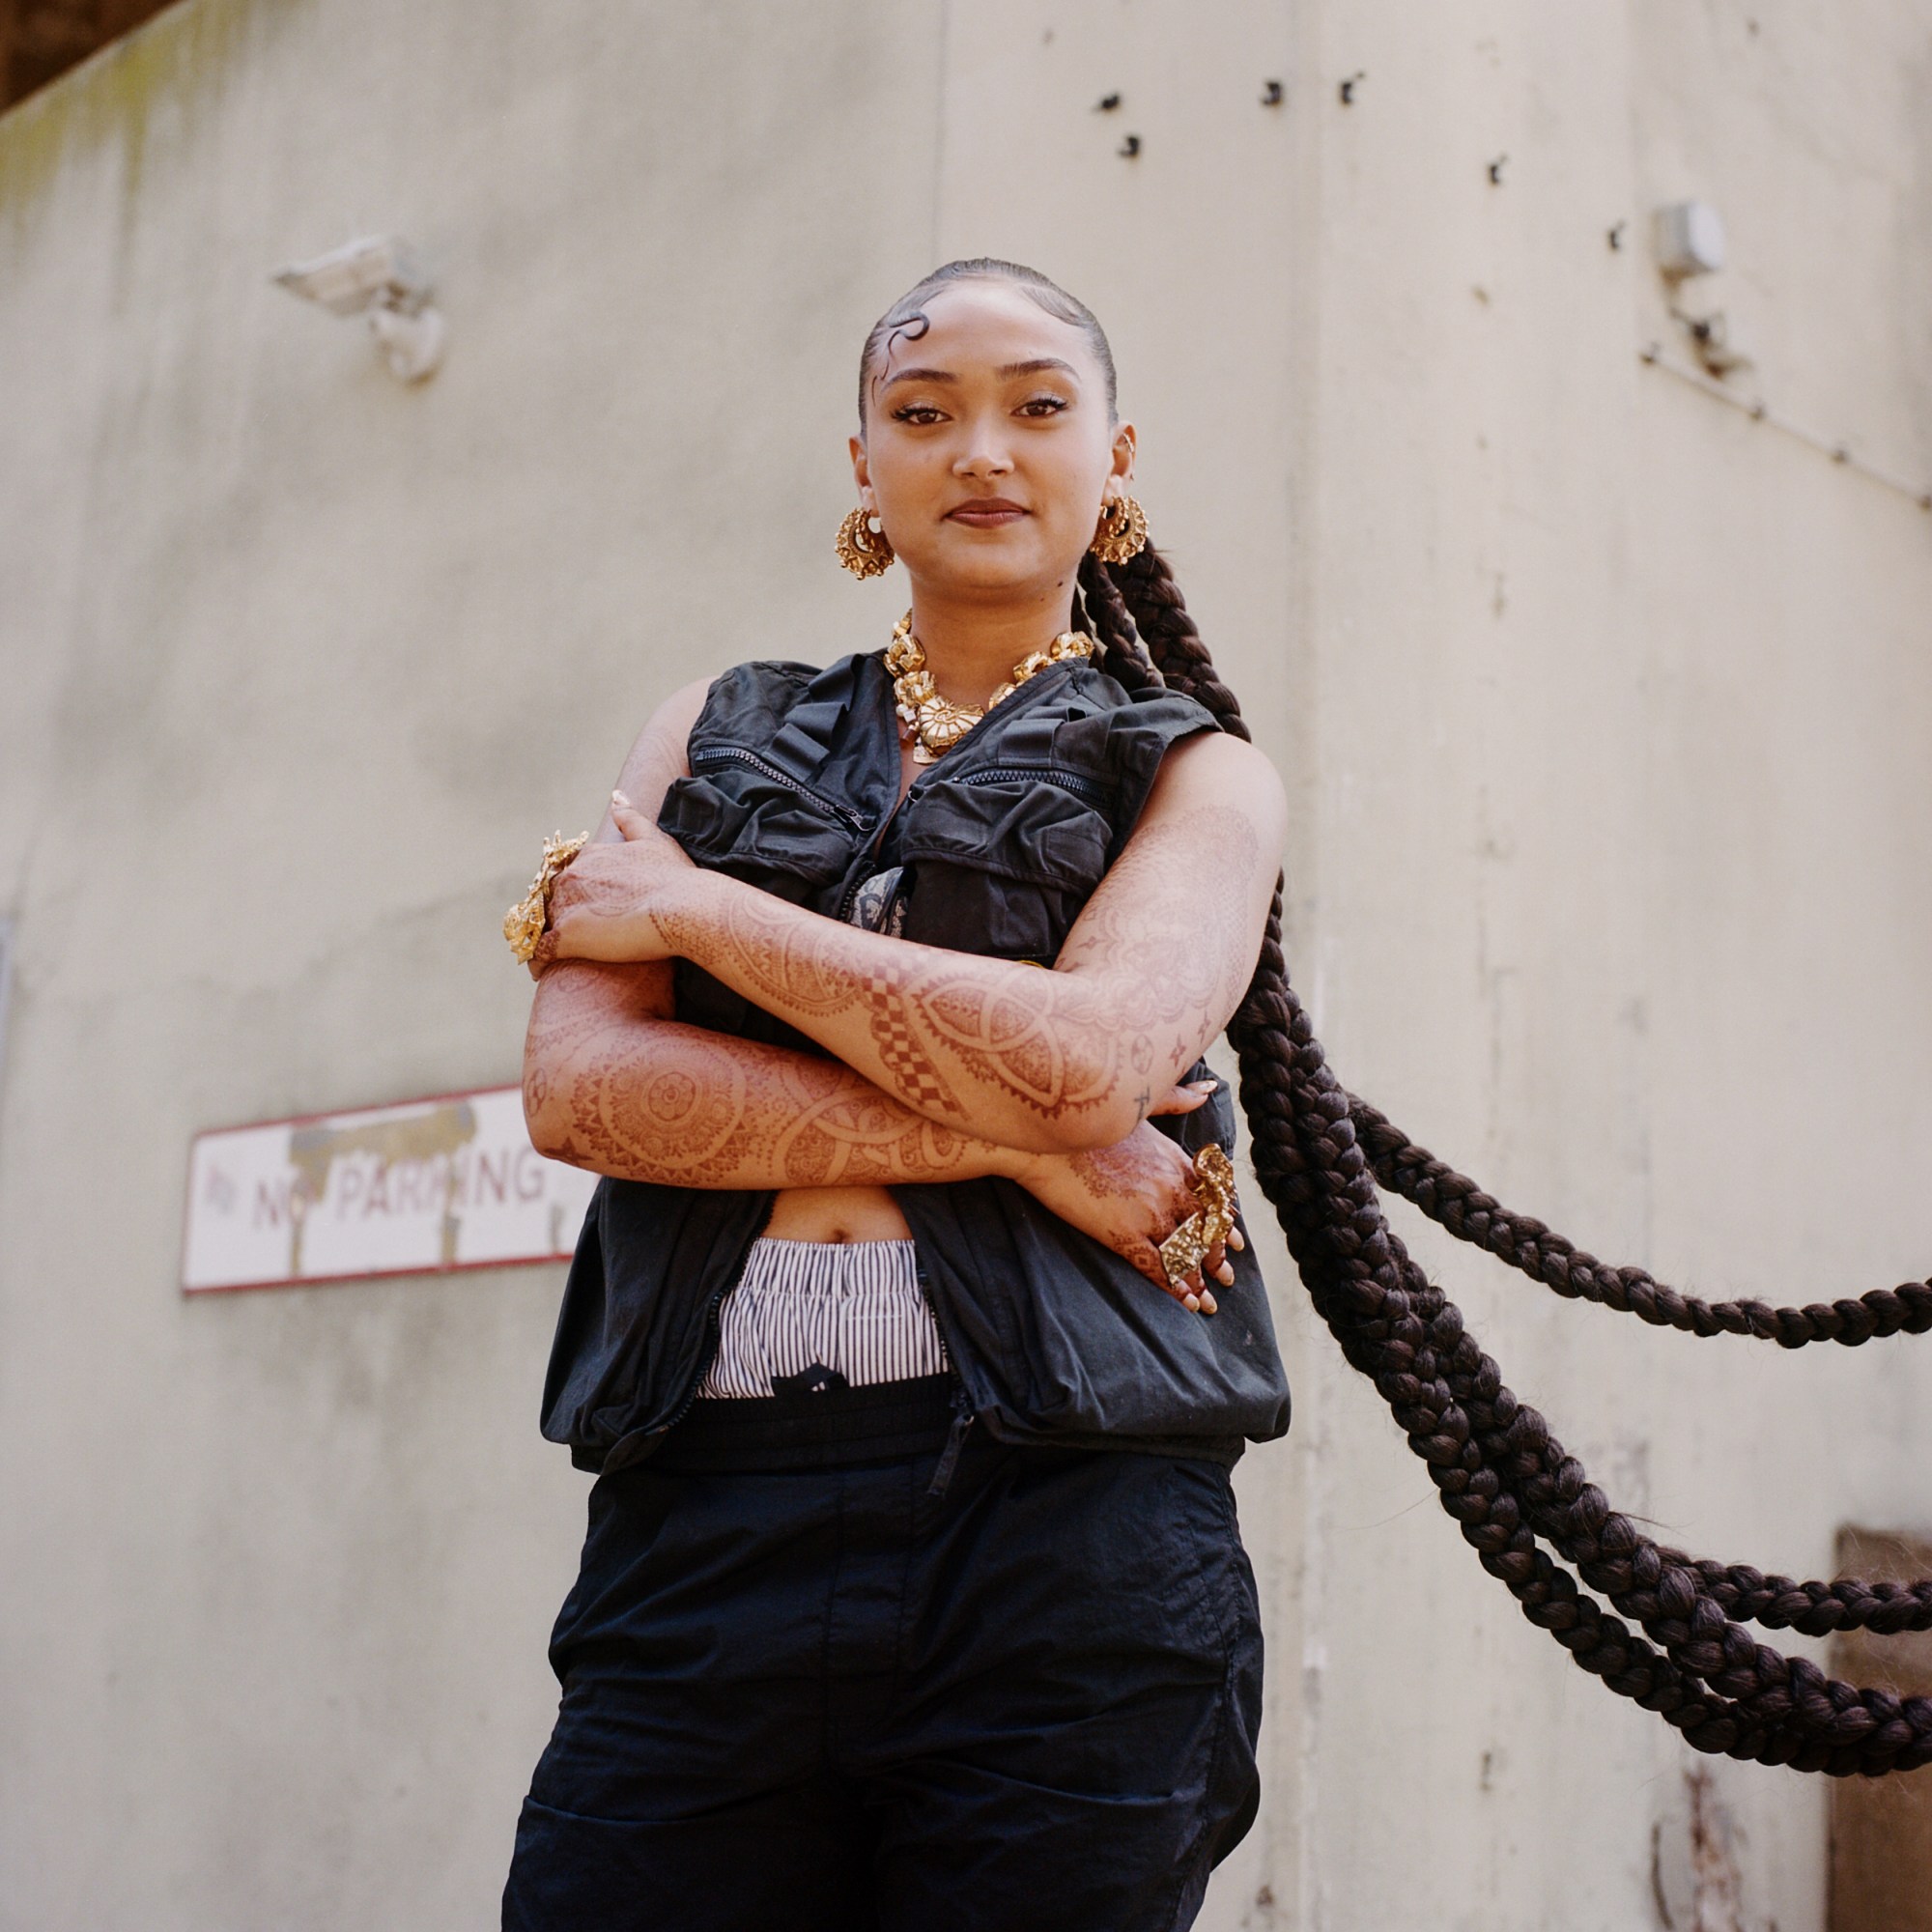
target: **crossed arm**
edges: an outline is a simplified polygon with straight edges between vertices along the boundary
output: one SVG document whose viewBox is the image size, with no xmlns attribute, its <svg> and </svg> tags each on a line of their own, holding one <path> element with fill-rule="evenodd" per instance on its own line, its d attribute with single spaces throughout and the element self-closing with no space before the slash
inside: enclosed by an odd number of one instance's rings
<svg viewBox="0 0 1932 1932">
<path fill-rule="evenodd" d="M 952 1180 L 1000 1174 L 1018 1179 L 1023 1156 L 980 1136 L 925 1121 L 841 1063 L 719 1035 L 676 1022 L 669 959 L 609 953 L 602 960 L 569 956 L 568 937 L 592 895 L 585 889 L 600 866 L 619 865 L 618 882 L 634 888 L 641 879 L 612 809 L 587 849 L 557 883 L 553 928 L 533 968 L 540 975 L 526 1043 L 523 1092 L 533 1145 L 551 1156 L 615 1178 L 715 1189 L 758 1189 Z M 645 811 L 653 817 L 670 781 L 687 770 L 685 744 L 709 686 L 699 682 L 673 695 L 646 725 L 624 767 L 620 783 L 639 810 L 626 818 L 637 830 Z M 656 842 L 657 870 L 691 867 L 671 842 L 645 826 Z"/>
<path fill-rule="evenodd" d="M 1187 1211 L 1189 1168 L 1173 1142 L 1138 1127 L 1151 1112 L 1187 1111 L 1208 1094 L 1174 1085 L 1225 1022 L 1248 980 L 1271 893 L 1286 822 L 1280 782 L 1263 755 L 1228 737 L 1200 737 L 1170 753 L 1137 832 L 1086 908 L 1052 972 L 886 939 L 788 905 L 739 882 L 695 868 L 652 822 L 704 694 L 700 685 L 673 697 L 646 729 L 624 771 L 622 799 L 556 887 L 526 1050 L 525 1109 L 540 1150 L 606 1175 L 704 1187 L 749 1188 L 887 1184 L 1007 1175 L 1072 1222 L 1101 1236 L 1165 1287 L 1151 1247 Z M 833 1061 L 710 1034 L 673 1019 L 669 960 L 683 955 L 826 1047 Z M 1135 1225 L 1101 1233 L 1101 1217 Z"/>
<path fill-rule="evenodd" d="M 1012 1150 L 1051 1152 L 1113 1146 L 1133 1131 L 1224 1025 L 1248 982 L 1278 865 L 1281 826 L 1267 810 L 1274 773 L 1258 752 L 1230 738 L 1200 738 L 1170 753 L 1137 831 L 1080 916 L 1053 971 L 905 943 L 813 915 L 715 873 L 667 872 L 598 932 L 594 914 L 565 941 L 683 956 L 817 1041 L 884 1093 L 938 1127 L 966 1128 Z"/>
<path fill-rule="evenodd" d="M 1019 1179 L 1025 1163 L 1019 1151 L 921 1117 L 838 1062 L 705 1032 L 671 1018 L 668 970 L 570 959 L 550 968 L 540 985 L 526 1043 L 524 1090 L 531 1139 L 543 1153 L 620 1178 L 712 1189 L 765 1189 L 952 1180 L 997 1174 Z"/>
</svg>

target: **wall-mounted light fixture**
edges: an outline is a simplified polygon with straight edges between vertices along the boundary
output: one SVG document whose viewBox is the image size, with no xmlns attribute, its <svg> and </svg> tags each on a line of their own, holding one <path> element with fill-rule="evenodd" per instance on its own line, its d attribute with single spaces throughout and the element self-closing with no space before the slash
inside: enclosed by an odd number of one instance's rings
<svg viewBox="0 0 1932 1932">
<path fill-rule="evenodd" d="M 1698 199 L 1659 207 L 1654 215 L 1655 243 L 1660 270 L 1671 282 L 1722 269 L 1725 257 L 1725 238 L 1721 219 L 1714 207 Z"/>
<path fill-rule="evenodd" d="M 1669 313 L 1688 330 L 1691 348 L 1707 373 L 1720 380 L 1753 365 L 1723 311 L 1714 310 L 1696 316 L 1680 307 L 1675 296 L 1690 279 L 1722 270 L 1726 254 L 1723 225 L 1716 208 L 1699 199 L 1658 207 L 1653 217 L 1653 238 L 1659 270 L 1673 293 Z"/>
<path fill-rule="evenodd" d="M 329 253 L 281 270 L 272 279 L 291 292 L 317 302 L 338 316 L 365 315 L 373 337 L 391 374 L 402 382 L 422 382 L 440 366 L 446 343 L 446 323 L 431 300 L 432 286 L 404 242 L 391 237 L 373 237 L 354 242 Z"/>
</svg>

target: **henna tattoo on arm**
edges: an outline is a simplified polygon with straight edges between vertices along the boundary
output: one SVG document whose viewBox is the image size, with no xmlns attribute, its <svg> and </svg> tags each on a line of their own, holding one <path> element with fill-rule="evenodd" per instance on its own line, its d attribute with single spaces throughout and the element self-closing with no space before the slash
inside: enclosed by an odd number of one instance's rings
<svg viewBox="0 0 1932 1932">
<path fill-rule="evenodd" d="M 1088 903 L 1052 973 L 869 934 L 724 880 L 662 920 L 676 951 L 813 1038 L 880 1089 L 930 1122 L 963 1123 L 1001 1145 L 1035 1151 L 1111 1144 L 1124 1136 L 1221 1029 L 1238 1002 L 1253 969 L 1276 866 L 1256 818 L 1240 806 L 1212 799 L 1143 824 Z"/>
<path fill-rule="evenodd" d="M 789 1188 L 948 1180 L 1016 1170 L 1011 1151 L 916 1114 L 839 1063 L 716 1035 L 670 1020 L 627 987 L 621 976 L 649 970 L 565 962 L 548 975 L 532 1012 L 523 1091 L 532 1136 L 540 1151 L 601 1175 L 703 1188 Z"/>
<path fill-rule="evenodd" d="M 955 1179 L 1018 1170 L 1013 1151 L 913 1112 L 843 1065 L 718 1036 L 675 1023 L 671 965 L 546 962 L 532 1002 L 522 1089 L 531 1137 L 541 1151 L 601 1174 L 708 1188 L 814 1187 Z M 654 818 L 669 783 L 687 772 L 686 744 L 709 685 L 700 681 L 674 694 L 648 723 L 625 763 L 620 782 L 644 816 Z M 786 958 L 781 946 L 775 967 L 803 1008 L 843 998 L 842 985 L 822 983 L 812 956 Z M 622 836 L 607 813 L 596 838 L 610 843 Z"/>
</svg>

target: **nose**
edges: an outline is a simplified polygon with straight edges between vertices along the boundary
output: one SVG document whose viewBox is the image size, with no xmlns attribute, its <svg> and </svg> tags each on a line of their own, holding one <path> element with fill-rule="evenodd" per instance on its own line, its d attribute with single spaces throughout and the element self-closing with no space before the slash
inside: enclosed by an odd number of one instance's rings
<svg viewBox="0 0 1932 1932">
<path fill-rule="evenodd" d="M 1003 434 L 1004 422 L 997 415 L 991 419 L 977 416 L 968 426 L 968 433 L 952 466 L 953 473 L 960 478 L 984 481 L 1011 472 L 1013 464 Z"/>
</svg>

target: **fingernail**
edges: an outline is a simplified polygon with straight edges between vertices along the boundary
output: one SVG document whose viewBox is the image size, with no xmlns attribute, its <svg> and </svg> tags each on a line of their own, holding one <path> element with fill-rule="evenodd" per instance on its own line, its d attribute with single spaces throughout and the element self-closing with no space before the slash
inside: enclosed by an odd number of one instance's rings
<svg viewBox="0 0 1932 1932">
<path fill-rule="evenodd" d="M 613 789 L 611 795 L 612 801 L 623 808 L 630 809 L 631 802 L 621 789 Z"/>
<path fill-rule="evenodd" d="M 1211 1293 L 1204 1293 L 1200 1298 L 1199 1311 L 1205 1315 L 1211 1316 L 1217 1312 L 1217 1304 Z"/>
</svg>

